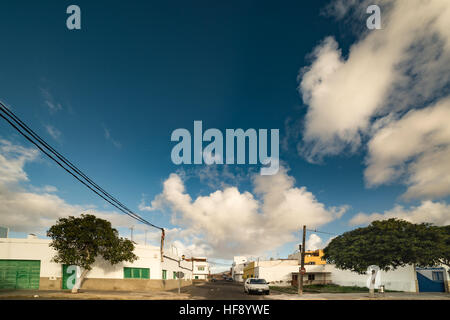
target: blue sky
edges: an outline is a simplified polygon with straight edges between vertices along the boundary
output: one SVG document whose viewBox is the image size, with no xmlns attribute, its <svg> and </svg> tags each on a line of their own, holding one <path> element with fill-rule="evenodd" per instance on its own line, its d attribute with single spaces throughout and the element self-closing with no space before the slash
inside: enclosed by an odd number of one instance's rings
<svg viewBox="0 0 450 320">
<path fill-rule="evenodd" d="M 327 125 L 321 114 L 323 99 L 316 95 L 317 84 L 298 89 L 306 74 L 327 81 L 327 75 L 314 75 L 321 57 L 330 65 L 337 63 L 336 71 L 358 65 L 358 58 L 349 54 L 352 46 L 361 48 L 372 37 L 365 28 L 365 15 L 335 8 L 327 16 L 323 9 L 334 1 L 188 1 L 79 1 L 75 3 L 64 1 L 16 1 L 0 3 L 0 34 L 3 44 L 0 53 L 0 99 L 37 132 L 99 184 L 149 221 L 173 230 L 171 237 L 189 248 L 200 254 L 210 254 L 217 259 L 229 259 L 233 254 L 240 255 L 239 246 L 245 247 L 243 254 L 284 256 L 293 251 L 298 233 L 266 251 L 255 248 L 254 252 L 238 241 L 234 248 L 221 255 L 220 246 L 205 250 L 209 238 L 201 232 L 214 232 L 192 226 L 191 208 L 181 214 L 180 220 L 173 219 L 175 203 L 149 205 L 163 190 L 163 184 L 171 174 L 178 174 L 192 200 L 235 185 L 241 194 L 248 190 L 259 201 L 264 201 L 253 190 L 256 167 L 245 165 L 207 167 L 203 165 L 177 166 L 171 162 L 170 153 L 174 143 L 170 142 L 170 133 L 177 128 L 193 129 L 193 120 L 202 120 L 204 128 L 280 129 L 280 139 L 285 145 L 280 150 L 280 157 L 288 177 L 295 179 L 294 189 L 305 187 L 324 208 L 345 207 L 343 215 L 317 225 L 318 229 L 337 234 L 356 227 L 350 221 L 357 214 L 385 213 L 399 205 L 403 207 L 393 213 L 403 217 L 414 216 L 424 203 L 441 205 L 437 222 L 448 221 L 449 184 L 440 184 L 439 193 L 422 192 L 406 199 L 402 195 L 415 183 L 413 170 L 422 164 L 420 156 L 433 155 L 424 149 L 403 158 L 395 167 L 404 169 L 398 178 L 370 184 L 378 178 L 364 176 L 371 158 L 374 172 L 382 168 L 374 141 L 379 128 L 396 124 L 376 124 L 377 119 L 392 119 L 391 110 L 402 111 L 394 114 L 399 122 L 407 111 L 425 108 L 448 95 L 448 77 L 444 79 L 444 86 L 430 84 L 430 95 L 401 107 L 395 99 L 386 98 L 376 112 L 369 113 L 370 124 L 344 130 L 332 133 L 346 146 L 330 152 L 330 139 L 317 133 L 316 124 Z M 50 194 L 69 205 L 109 212 L 113 209 L 42 155 L 22 164 L 28 180 L 18 179 L 10 191 L 19 188 L 40 194 Z M 82 30 L 71 31 L 65 27 L 66 7 L 76 3 L 82 11 Z M 3 121 L 0 125 L 0 138 L 16 146 L 32 148 Z M 8 211 L 0 209 L 0 224 L 9 224 L 14 236 L 23 236 L 32 230 L 32 216 L 22 231 L 5 217 Z M 382 30 L 374 30 L 383 42 L 397 25 L 394 19 Z M 429 58 L 433 53 L 412 52 L 412 56 L 423 58 L 423 63 L 443 60 Z M 390 56 L 396 52 L 389 43 L 377 56 Z M 389 96 L 413 95 L 416 88 L 412 86 Z M 354 84 L 351 69 L 343 78 Z M 126 223 L 119 228 L 124 236 L 129 234 Z M 321 152 L 309 152 L 311 143 L 319 147 Z M 331 128 L 340 121 L 338 117 L 329 119 Z M 390 79 L 389 88 L 404 85 Z M 57 191 L 41 190 L 45 186 L 55 186 Z M 140 210 L 141 203 L 151 207 L 151 211 Z M 319 234 L 324 245 L 330 236 Z M 332 54 L 337 52 L 343 56 L 333 61 Z M 363 86 L 352 90 L 357 93 L 368 89 Z M 338 90 L 334 82 L 330 83 L 329 90 Z M 302 218 L 291 223 L 302 225 Z M 3 151 L 7 160 L 14 157 Z M 438 142 L 446 147 L 449 140 Z M 407 167 L 416 160 L 417 167 Z M 305 102 L 307 93 L 313 98 Z M 180 230 L 190 230 L 185 236 Z M 407 62 L 410 57 L 394 64 Z M 229 219 L 228 224 L 240 223 Z M 394 9 L 385 14 L 396 14 Z M 445 46 L 445 32 L 442 37 Z"/>
</svg>

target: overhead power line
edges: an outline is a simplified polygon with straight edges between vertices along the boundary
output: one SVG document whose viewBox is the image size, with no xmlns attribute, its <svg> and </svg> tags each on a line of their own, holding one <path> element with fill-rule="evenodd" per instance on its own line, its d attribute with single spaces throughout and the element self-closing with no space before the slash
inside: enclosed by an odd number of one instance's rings
<svg viewBox="0 0 450 320">
<path fill-rule="evenodd" d="M 310 229 L 306 229 L 306 231 L 308 231 L 318 233 L 326 234 L 336 236 L 336 234 L 325 232 L 314 229 L 315 230 Z"/>
<path fill-rule="evenodd" d="M 118 200 L 97 184 L 79 169 L 71 162 L 52 147 L 31 129 L 10 110 L 4 104 L 0 102 L 0 116 L 12 126 L 17 131 L 42 152 L 67 172 L 92 191 L 117 209 L 138 221 L 149 226 L 159 229 L 164 233 L 164 229 L 151 223 L 135 213 Z"/>
</svg>

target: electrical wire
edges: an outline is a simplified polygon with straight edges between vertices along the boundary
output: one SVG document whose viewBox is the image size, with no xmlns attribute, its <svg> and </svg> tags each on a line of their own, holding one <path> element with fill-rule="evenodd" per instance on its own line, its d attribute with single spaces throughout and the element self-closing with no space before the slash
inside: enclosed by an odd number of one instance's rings
<svg viewBox="0 0 450 320">
<path fill-rule="evenodd" d="M 336 234 L 325 232 L 317 230 L 306 229 L 306 231 L 308 231 L 318 233 L 326 234 L 336 236 Z"/>
<path fill-rule="evenodd" d="M 0 111 L 3 112 L 0 116 L 7 121 L 10 125 L 30 142 L 35 145 L 38 149 L 51 159 L 67 172 L 84 185 L 103 199 L 122 212 L 138 221 L 147 225 L 162 230 L 164 233 L 164 229 L 149 222 L 132 211 L 97 184 L 79 169 L 75 165 L 53 148 L 31 129 L 0 101 Z M 70 170 L 62 164 L 63 162 Z M 59 162 L 55 157 L 60 160 Z"/>
</svg>

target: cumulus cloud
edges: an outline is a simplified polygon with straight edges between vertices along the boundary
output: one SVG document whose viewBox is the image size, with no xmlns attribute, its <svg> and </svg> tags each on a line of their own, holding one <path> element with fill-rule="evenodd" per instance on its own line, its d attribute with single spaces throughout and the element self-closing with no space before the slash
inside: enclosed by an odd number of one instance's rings
<svg viewBox="0 0 450 320">
<path fill-rule="evenodd" d="M 323 240 L 318 235 L 313 233 L 314 234 L 311 234 L 306 242 L 306 250 L 315 250 L 324 248 Z"/>
<path fill-rule="evenodd" d="M 12 183 L 16 183 L 20 181 L 28 181 L 28 176 L 24 170 L 24 166 L 26 162 L 34 160 L 38 155 L 37 149 L 29 149 L 19 146 L 13 144 L 6 140 L 0 139 L 0 184 Z"/>
<path fill-rule="evenodd" d="M 401 176 L 406 176 L 405 181 L 408 186 L 404 198 L 435 198 L 450 195 L 450 128 L 449 124 L 450 114 L 450 98 L 440 100 L 435 105 L 419 110 L 412 110 L 398 120 L 393 120 L 374 134 L 368 145 L 367 169 L 365 171 L 365 177 L 369 186 L 375 186 L 392 181 Z"/>
<path fill-rule="evenodd" d="M 184 182 L 178 174 L 172 173 L 163 184 L 163 190 L 161 194 L 157 195 L 148 207 L 149 210 L 167 210 L 172 213 L 172 223 L 181 226 L 184 230 L 184 236 L 197 236 L 196 244 L 207 244 L 204 250 L 212 255 L 220 253 L 222 258 L 230 258 L 236 254 L 245 255 L 256 255 L 278 247 L 283 244 L 295 239 L 295 234 L 303 223 L 313 227 L 322 225 L 340 217 L 348 208 L 344 206 L 337 208 L 327 208 L 303 187 L 299 188 L 294 186 L 295 180 L 287 174 L 287 170 L 283 166 L 276 175 L 270 176 L 255 175 L 253 180 L 254 192 L 240 192 L 237 187 L 227 187 L 213 192 L 206 196 L 200 196 L 194 199 L 186 192 Z"/>
<path fill-rule="evenodd" d="M 38 150 L 34 148 L 26 148 L 12 143 L 4 139 L 0 139 L 0 225 L 6 226 L 15 232 L 36 233 L 44 236 L 47 229 L 56 222 L 58 218 L 71 216 L 78 216 L 83 213 L 89 213 L 110 221 L 114 227 L 118 228 L 129 227 L 137 222 L 128 216 L 111 211 L 97 210 L 94 206 L 86 205 L 73 205 L 68 203 L 57 195 L 53 194 L 58 190 L 53 186 L 45 186 L 41 188 L 35 187 L 30 184 L 22 186 L 18 183 L 23 182 L 28 182 L 29 180 L 24 168 L 27 163 L 38 159 Z M 144 228 L 144 226 L 138 225 L 137 230 Z"/>
<path fill-rule="evenodd" d="M 425 222 L 432 223 L 436 225 L 450 225 L 450 205 L 448 205 L 444 202 L 435 202 L 426 200 L 422 202 L 419 206 L 412 206 L 409 208 L 404 208 L 403 206 L 397 205 L 392 209 L 381 213 L 374 213 L 370 214 L 360 213 L 354 216 L 350 221 L 350 225 L 364 225 L 376 220 L 383 220 L 393 218 L 399 218 L 414 223 L 421 223 Z"/>
<path fill-rule="evenodd" d="M 382 7 L 382 30 L 364 31 L 361 36 L 350 48 L 348 56 L 344 56 L 335 39 L 331 37 L 325 39 L 313 50 L 311 64 L 299 72 L 299 91 L 308 107 L 303 132 L 303 140 L 298 150 L 311 162 L 321 161 L 324 156 L 336 155 L 345 151 L 355 152 L 369 140 L 368 168 L 365 175 L 368 186 L 390 182 L 406 173 L 405 182 L 409 188 L 404 197 L 440 197 L 450 194 L 448 174 L 448 161 L 450 141 L 442 124 L 448 117 L 448 88 L 450 84 L 450 2 L 445 0 L 427 1 L 416 0 L 406 1 L 381 0 L 373 2 Z M 422 143 L 431 136 L 430 146 L 419 145 L 416 150 L 406 151 L 405 147 L 396 149 L 400 141 L 384 138 L 399 126 L 403 127 L 392 134 L 403 135 L 418 128 L 419 132 L 414 138 Z M 328 9 L 341 19 L 350 12 L 364 12 L 368 2 L 348 1 L 337 1 Z M 420 127 L 419 116 L 429 117 L 426 130 Z M 439 121 L 438 114 L 447 116 Z M 404 141 L 406 145 L 412 145 L 412 141 Z M 384 144 L 383 148 L 378 144 L 382 139 Z M 366 22 L 360 19 L 361 26 Z M 412 115 L 408 110 L 415 110 Z"/>
</svg>

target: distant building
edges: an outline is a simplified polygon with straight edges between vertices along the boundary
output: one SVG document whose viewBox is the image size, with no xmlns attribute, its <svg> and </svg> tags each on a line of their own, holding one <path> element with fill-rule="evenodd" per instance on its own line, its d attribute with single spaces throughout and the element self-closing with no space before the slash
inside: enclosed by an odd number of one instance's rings
<svg viewBox="0 0 450 320">
<path fill-rule="evenodd" d="M 233 260 L 233 262 L 231 270 L 231 276 L 234 281 L 238 282 L 242 282 L 243 280 L 244 267 L 247 265 L 247 258 L 243 256 L 235 256 Z"/>
<path fill-rule="evenodd" d="M 293 272 L 298 272 L 299 270 L 298 260 L 286 259 L 278 259 L 276 260 L 254 261 L 248 263 L 244 268 L 243 279 L 245 280 L 249 278 L 260 278 L 264 279 L 271 284 L 282 286 L 287 286 L 291 285 L 292 275 Z"/>
<path fill-rule="evenodd" d="M 311 250 L 305 251 L 305 265 L 322 265 L 326 264 L 326 262 L 323 258 L 324 254 L 324 252 L 321 248 L 317 250 Z M 291 259 L 300 261 L 300 255 L 299 251 L 289 255 L 287 259 Z"/>
<path fill-rule="evenodd" d="M 207 280 L 210 273 L 210 269 L 209 264 L 206 257 L 191 257 L 193 258 L 185 259 L 185 260 L 192 263 L 193 273 L 193 280 Z"/>
</svg>

